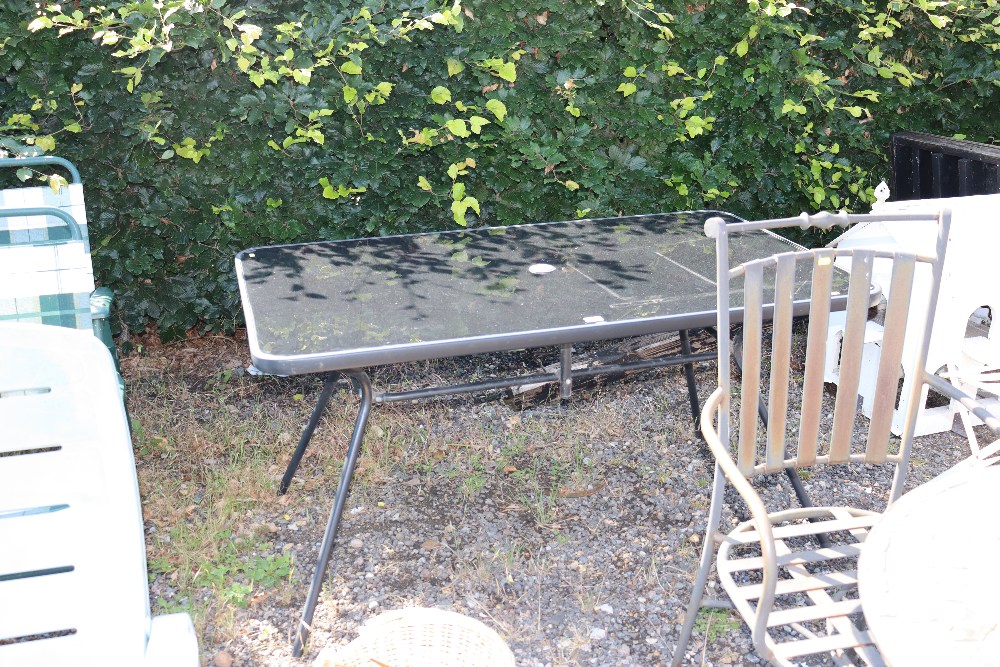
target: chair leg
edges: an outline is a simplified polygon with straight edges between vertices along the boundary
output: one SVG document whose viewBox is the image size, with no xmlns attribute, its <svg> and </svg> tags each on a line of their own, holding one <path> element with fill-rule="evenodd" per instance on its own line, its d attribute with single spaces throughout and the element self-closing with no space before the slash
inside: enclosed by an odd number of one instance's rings
<svg viewBox="0 0 1000 667">
<path fill-rule="evenodd" d="M 980 449 L 977 438 L 973 429 L 970 416 L 968 411 L 964 409 L 960 409 L 958 412 L 970 447 L 971 455 L 975 456 L 979 455 Z"/>
<path fill-rule="evenodd" d="M 724 499 L 725 479 L 720 467 L 715 464 L 712 495 L 699 569 L 694 582 L 690 601 L 686 611 L 685 620 L 676 644 L 671 662 L 671 667 L 679 667 L 683 658 L 686 647 L 690 639 L 704 597 L 708 576 L 715 553 L 715 541 L 714 536 L 717 531 L 721 518 L 721 512 Z"/>
</svg>

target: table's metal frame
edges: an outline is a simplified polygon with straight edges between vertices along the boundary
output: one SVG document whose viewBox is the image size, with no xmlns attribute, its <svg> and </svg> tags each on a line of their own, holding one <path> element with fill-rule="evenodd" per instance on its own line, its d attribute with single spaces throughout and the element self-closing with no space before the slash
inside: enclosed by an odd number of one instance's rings
<svg viewBox="0 0 1000 667">
<path fill-rule="evenodd" d="M 371 410 L 373 403 L 387 403 L 441 396 L 480 392 L 538 383 L 558 383 L 561 399 L 571 398 L 573 377 L 582 378 L 662 367 L 683 365 L 694 426 L 697 433 L 701 411 L 693 363 L 716 360 L 716 352 L 695 354 L 691 351 L 689 330 L 680 329 L 681 354 L 656 359 L 572 369 L 572 344 L 563 344 L 560 349 L 560 368 L 555 372 L 398 392 L 374 392 L 369 375 L 362 369 L 329 372 L 315 406 L 279 486 L 279 494 L 286 493 L 323 412 L 328 404 L 336 384 L 344 377 L 350 381 L 359 398 L 359 409 L 338 484 L 334 502 L 321 545 L 318 559 L 303 611 L 294 636 L 293 657 L 300 657 L 311 630 L 312 620 L 329 564 Z"/>
</svg>

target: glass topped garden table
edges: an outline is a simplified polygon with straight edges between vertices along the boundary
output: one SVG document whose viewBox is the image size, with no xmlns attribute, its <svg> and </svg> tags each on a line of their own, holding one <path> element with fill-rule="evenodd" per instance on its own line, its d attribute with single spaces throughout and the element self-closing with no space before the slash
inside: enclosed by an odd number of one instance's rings
<svg viewBox="0 0 1000 667">
<path fill-rule="evenodd" d="M 237 254 L 236 267 L 253 362 L 260 371 L 282 375 L 329 373 L 328 379 L 279 488 L 284 494 L 342 371 L 352 382 L 362 401 L 305 608 L 295 639 L 294 655 L 301 655 L 333 545 L 372 403 L 487 390 L 543 382 L 559 382 L 561 397 L 569 398 L 573 378 L 658 366 L 684 365 L 694 419 L 700 411 L 692 363 L 715 360 L 715 353 L 691 354 L 687 330 L 715 325 L 715 242 L 704 236 L 704 221 L 713 216 L 736 219 L 729 213 L 697 211 L 549 223 L 253 248 Z M 546 346 L 562 346 L 558 372 L 393 393 L 375 393 L 362 367 Z M 680 332 L 682 355 L 578 370 L 572 367 L 572 344 L 665 332 Z M 766 231 L 733 239 L 734 263 L 796 249 L 795 245 Z M 796 301 L 796 315 L 808 312 L 808 276 L 797 276 L 803 294 Z"/>
</svg>

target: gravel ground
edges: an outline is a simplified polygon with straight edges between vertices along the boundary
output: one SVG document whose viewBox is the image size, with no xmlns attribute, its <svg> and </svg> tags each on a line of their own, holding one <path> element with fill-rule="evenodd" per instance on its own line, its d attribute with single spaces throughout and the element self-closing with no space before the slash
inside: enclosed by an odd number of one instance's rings
<svg viewBox="0 0 1000 667">
<path fill-rule="evenodd" d="M 670 659 L 690 593 L 707 514 L 712 466 L 705 446 L 693 434 L 682 372 L 675 368 L 634 375 L 599 388 L 575 392 L 573 399 L 518 410 L 501 401 L 469 396 L 423 403 L 428 415 L 422 448 L 440 454 L 384 466 L 378 479 L 354 487 L 313 625 L 312 638 L 303 659 L 292 658 L 288 639 L 301 611 L 337 481 L 334 461 L 305 460 L 281 513 L 264 513 L 250 520 L 269 526 L 276 551 L 294 553 L 296 568 L 283 594 L 263 595 L 234 618 L 235 638 L 223 644 L 201 646 L 207 662 L 216 665 L 308 665 L 323 647 L 347 644 L 365 621 L 385 611 L 408 606 L 429 606 L 458 611 L 485 622 L 507 641 L 521 667 L 573 665 L 661 665 Z M 684 664 L 701 665 L 758 665 L 747 630 L 735 615 L 715 613 L 698 625 Z M 838 503 L 874 509 L 884 507 L 889 469 L 854 468 L 811 475 L 805 483 L 818 504 L 835 497 Z M 908 489 L 927 480 L 966 456 L 965 439 L 952 432 L 918 439 Z M 374 377 L 382 388 L 463 377 L 460 366 L 443 362 L 385 369 Z M 757 484 L 770 508 L 790 502 L 791 490 L 783 476 L 769 476 Z M 384 440 L 393 416 L 419 406 L 375 406 L 390 416 L 369 430 L 368 443 Z M 714 364 L 703 364 L 697 373 L 703 401 L 715 386 Z M 733 493 L 723 522 L 734 526 L 743 509 Z M 152 585 L 154 596 L 169 596 L 168 583 L 158 576 Z M 484 362 L 500 367 L 529 361 L 500 357 Z M 345 391 L 338 400 L 353 400 Z"/>
</svg>

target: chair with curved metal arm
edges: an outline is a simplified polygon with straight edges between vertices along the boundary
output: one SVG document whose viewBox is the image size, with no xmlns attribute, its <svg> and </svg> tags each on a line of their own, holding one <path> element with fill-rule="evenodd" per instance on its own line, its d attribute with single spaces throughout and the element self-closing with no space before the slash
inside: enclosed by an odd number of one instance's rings
<svg viewBox="0 0 1000 667">
<path fill-rule="evenodd" d="M 925 363 L 943 261 L 949 232 L 950 213 L 861 215 L 823 213 L 786 219 L 733 223 L 717 219 L 706 222 L 706 233 L 717 239 L 718 273 L 718 331 L 728 332 L 731 321 L 743 321 L 742 386 L 732 387 L 729 339 L 719 336 L 719 385 L 703 408 L 702 430 L 716 461 L 706 538 L 692 596 L 672 664 L 680 664 L 703 599 L 714 555 L 720 581 L 732 604 L 751 628 L 753 644 L 761 657 L 777 665 L 793 665 L 804 656 L 830 653 L 835 664 L 883 664 L 866 626 L 857 585 L 856 562 L 869 528 L 879 520 L 879 512 L 838 505 L 769 512 L 751 480 L 790 468 L 819 468 L 850 464 L 894 465 L 889 504 L 902 493 L 911 451 L 918 400 L 928 378 Z M 921 255 L 876 250 L 827 248 L 786 253 L 730 267 L 729 236 L 743 232 L 794 226 L 827 228 L 876 219 L 936 221 L 937 240 L 933 254 Z M 857 419 L 860 378 L 873 263 L 876 259 L 892 261 L 874 410 L 870 423 Z M 831 294 L 844 290 L 833 264 L 840 256 L 851 257 L 840 379 L 832 416 L 824 416 L 824 369 Z M 805 297 L 810 301 L 804 372 L 792 366 L 793 313 Z M 739 492 L 751 515 L 725 536 L 719 532 L 727 481 Z M 910 398 L 901 442 L 891 436 L 891 423 L 901 379 L 903 395 Z M 730 302 L 730 281 L 743 282 L 744 302 Z M 773 311 L 771 340 L 763 335 L 762 315 Z M 924 325 L 905 338 L 907 320 L 922 317 Z M 766 423 L 757 417 L 760 397 L 766 396 Z M 818 536 L 826 536 L 829 546 L 821 546 Z"/>
</svg>

